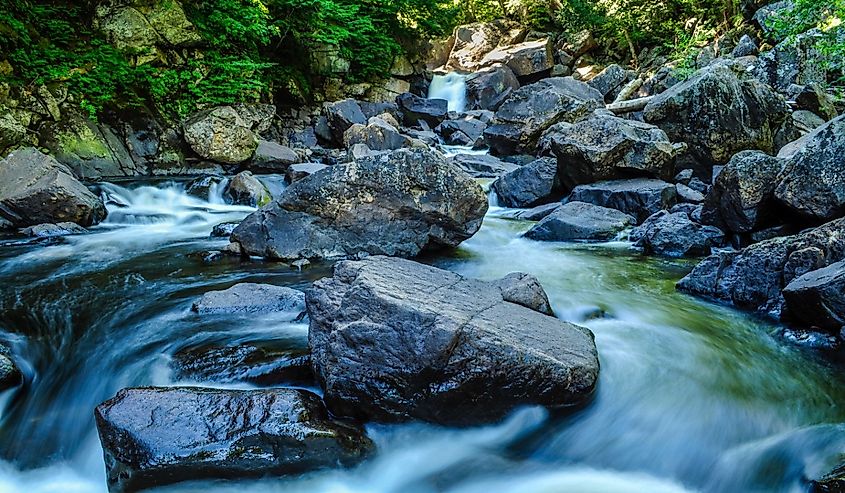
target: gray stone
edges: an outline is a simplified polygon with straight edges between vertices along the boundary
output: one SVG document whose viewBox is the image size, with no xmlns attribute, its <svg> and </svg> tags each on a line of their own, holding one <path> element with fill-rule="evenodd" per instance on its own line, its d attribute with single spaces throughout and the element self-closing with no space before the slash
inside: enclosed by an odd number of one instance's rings
<svg viewBox="0 0 845 493">
<path fill-rule="evenodd" d="M 511 69 L 506 66 L 499 64 L 470 74 L 466 79 L 467 95 L 467 107 L 471 109 L 478 109 L 495 111 L 510 95 L 514 91 L 520 87 L 519 81 Z"/>
<path fill-rule="evenodd" d="M 73 222 L 82 226 L 90 226 L 98 223 L 104 219 L 107 214 L 104 203 L 76 179 L 65 166 L 34 148 L 24 148 L 10 154 L 0 162 L 0 216 L 17 228 L 47 223 Z"/>
<path fill-rule="evenodd" d="M 772 49 L 760 55 L 754 73 L 760 80 L 782 92 L 786 92 L 792 84 L 804 85 L 811 84 L 825 84 L 827 79 L 823 55 L 816 49 L 816 40 L 821 34 L 818 30 L 813 29 L 794 37 L 790 37 L 780 42 Z"/>
<path fill-rule="evenodd" d="M 692 203 L 696 204 L 704 202 L 705 198 L 704 194 L 698 191 L 693 189 L 686 185 L 679 183 L 675 184 L 678 200 L 681 202 Z"/>
<path fill-rule="evenodd" d="M 477 178 L 496 178 L 520 168 L 518 166 L 487 154 L 459 154 L 449 158 L 448 162 L 458 167 L 471 176 Z"/>
<path fill-rule="evenodd" d="M 550 71 L 554 64 L 553 48 L 550 39 L 545 38 L 535 41 L 528 41 L 514 45 L 497 47 L 487 53 L 481 61 L 482 65 L 489 65 L 501 63 L 511 69 L 516 76 L 526 78 L 536 77 Z"/>
<path fill-rule="evenodd" d="M 396 98 L 397 103 L 403 115 L 403 121 L 406 126 L 411 127 L 418 126 L 420 121 L 424 122 L 432 128 L 435 127 L 445 120 L 448 112 L 448 101 L 440 99 L 426 99 L 409 93 L 405 93 Z"/>
<path fill-rule="evenodd" d="M 561 202 L 554 202 L 547 204 L 541 205 L 533 208 L 516 212 L 513 217 L 516 219 L 531 221 L 539 221 L 546 217 L 563 205 Z"/>
<path fill-rule="evenodd" d="M 586 83 L 591 87 L 595 89 L 606 98 L 613 93 L 613 91 L 619 88 L 624 84 L 628 77 L 628 72 L 623 68 L 617 64 L 611 64 Z"/>
<path fill-rule="evenodd" d="M 260 140 L 252 159 L 249 164 L 249 170 L 255 173 L 284 173 L 290 165 L 300 162 L 298 154 L 292 149 L 275 142 Z"/>
<path fill-rule="evenodd" d="M 268 205 L 247 217 L 233 233 L 232 240 L 240 243 L 248 254 L 283 260 L 348 257 L 363 254 L 382 254 L 411 257 L 423 252 L 445 247 L 454 247 L 478 231 L 487 208 L 487 198 L 478 184 L 460 169 L 447 163 L 440 153 L 426 149 L 402 149 L 327 168 L 294 183 Z"/>
<path fill-rule="evenodd" d="M 210 291 L 206 293 L 192 305 L 192 310 L 202 315 L 217 314 L 247 313 L 288 312 L 292 314 L 291 320 L 305 310 L 305 300 L 304 293 L 291 288 L 266 284 L 246 283 L 239 283 L 227 289 L 219 291 Z"/>
<path fill-rule="evenodd" d="M 262 206 L 269 202 L 272 198 L 265 186 L 248 171 L 243 171 L 230 180 L 224 192 L 224 197 L 234 204 L 251 206 L 252 207 Z"/>
<path fill-rule="evenodd" d="M 250 159 L 258 146 L 258 139 L 248 122 L 243 119 L 235 109 L 229 106 L 222 106 L 194 114 L 184 124 L 184 137 L 186 141 L 197 154 L 205 159 L 227 164 L 238 164 Z"/>
<path fill-rule="evenodd" d="M 605 181 L 576 187 L 569 196 L 569 200 L 589 203 L 618 210 L 635 217 L 638 223 L 642 221 L 661 210 L 668 209 L 677 202 L 677 196 L 676 187 L 669 183 L 653 179 L 636 178 L 624 180 Z"/>
<path fill-rule="evenodd" d="M 289 183 L 293 183 L 324 169 L 328 168 L 329 166 L 319 163 L 299 163 L 289 166 L 286 172 L 286 179 Z"/>
<path fill-rule="evenodd" d="M 219 478 L 276 476 L 357 463 L 372 451 L 373 446 L 362 428 L 332 420 L 318 396 L 307 391 L 294 389 L 232 390 L 174 387 L 161 387 L 122 389 L 115 397 L 99 405 L 95 411 L 96 424 L 105 455 L 108 485 L 111 492 L 122 493 L 181 481 Z"/>
<path fill-rule="evenodd" d="M 791 281 L 783 290 L 783 295 L 786 303 L 787 317 L 791 320 L 802 324 L 807 327 L 814 327 L 838 334 L 845 325 L 845 261 L 839 261 L 817 270 L 811 271 Z"/>
<path fill-rule="evenodd" d="M 519 405 L 562 407 L 580 403 L 593 392 L 600 367 L 591 331 L 559 320 L 506 299 L 534 304 L 537 284 L 521 276 L 505 280 L 506 290 L 499 284 L 470 279 L 423 264 L 395 258 L 372 257 L 362 261 L 345 261 L 335 265 L 334 277 L 317 281 L 306 294 L 310 320 L 309 339 L 315 373 L 324 391 L 328 407 L 336 415 L 383 421 L 423 420 L 452 425 L 470 425 L 498 420 Z"/>
<path fill-rule="evenodd" d="M 315 129 L 320 137 L 338 144 L 342 144 L 344 133 L 354 124 L 367 124 L 367 118 L 364 114 L 358 102 L 352 99 L 344 100 L 324 105 L 324 112 L 326 120 L 324 129 L 319 124 Z"/>
<path fill-rule="evenodd" d="M 554 316 L 548 297 L 539 281 L 535 276 L 529 274 L 518 272 L 508 274 L 503 278 L 493 282 L 500 288 L 504 301 L 513 303 L 524 306 L 533 310 L 547 315 Z"/>
<path fill-rule="evenodd" d="M 375 151 L 396 150 L 410 145 L 410 139 L 400 133 L 395 127 L 380 119 L 374 117 L 368 125 L 354 124 L 344 132 L 343 143 L 348 150 L 357 144 L 364 144 L 370 149 Z"/>
<path fill-rule="evenodd" d="M 75 223 L 69 222 L 62 222 L 57 224 L 39 224 L 22 229 L 20 232 L 27 236 L 41 238 L 82 234 L 89 232 L 85 228 Z"/>
<path fill-rule="evenodd" d="M 616 238 L 620 232 L 636 223 L 635 218 L 617 210 L 581 202 L 569 202 L 556 209 L 524 234 L 526 238 L 542 241 L 607 241 Z"/>
<path fill-rule="evenodd" d="M 455 141 L 454 137 L 456 133 L 462 133 L 467 136 L 469 145 L 476 147 L 483 145 L 483 134 L 487 124 L 479 120 L 471 118 L 463 118 L 455 120 L 446 120 L 434 130 L 443 137 L 445 143 L 451 145 L 460 145 L 460 143 Z"/>
<path fill-rule="evenodd" d="M 744 34 L 740 39 L 736 46 L 731 53 L 732 56 L 736 58 L 747 56 L 757 55 L 759 50 L 756 44 L 752 38 L 748 35 Z"/>
<path fill-rule="evenodd" d="M 557 161 L 553 158 L 540 158 L 524 166 L 518 168 L 503 175 L 491 185 L 498 198 L 499 203 L 506 207 L 530 207 L 560 198 L 563 192 L 557 177 Z"/>
<path fill-rule="evenodd" d="M 646 220 L 642 225 L 634 229 L 628 238 L 646 252 L 672 257 L 702 256 L 711 254 L 711 248 L 723 246 L 725 242 L 725 233 L 713 226 L 704 226 L 691 220 L 688 214 L 683 212 L 676 212 L 660 211 Z"/>
</svg>

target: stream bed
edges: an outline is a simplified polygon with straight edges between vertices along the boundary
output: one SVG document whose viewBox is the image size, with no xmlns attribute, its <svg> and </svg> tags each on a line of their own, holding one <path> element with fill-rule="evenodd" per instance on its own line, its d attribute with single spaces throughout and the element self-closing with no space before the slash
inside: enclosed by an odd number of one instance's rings
<svg viewBox="0 0 845 493">
<path fill-rule="evenodd" d="M 470 277 L 494 279 L 517 270 L 540 278 L 558 317 L 589 327 L 595 334 L 602 367 L 596 397 L 575 413 L 558 414 L 535 408 L 519 409 L 500 424 L 460 430 L 421 424 L 367 426 L 379 453 L 354 469 L 321 471 L 295 477 L 229 482 L 184 483 L 155 490 L 161 492 L 455 493 L 632 492 L 806 492 L 806 479 L 830 469 L 845 449 L 845 382 L 841 372 L 810 351 L 788 345 L 774 335 L 779 328 L 734 310 L 676 293 L 674 285 L 694 264 L 688 261 L 644 257 L 622 241 L 595 245 L 533 242 L 519 237 L 532 223 L 507 219 L 508 210 L 492 207 L 480 232 L 453 252 L 423 260 Z M 189 197 L 180 183 L 101 185 L 108 197 L 109 218 L 89 234 L 34 244 L 14 237 L 0 240 L 0 341 L 10 346 L 26 377 L 26 384 L 0 395 L 0 493 L 106 492 L 105 472 L 92 409 L 124 387 L 152 385 L 222 385 L 182 379 L 173 371 L 173 356 L 186 349 L 257 344 L 281 353 L 300 354 L 307 346 L 307 325 L 268 315 L 196 315 L 189 308 L 200 294 L 242 282 L 263 282 L 302 289 L 331 272 L 329 264 L 315 264 L 301 271 L 281 263 L 225 261 L 207 264 L 187 254 L 222 248 L 228 240 L 208 237 L 214 224 L 242 219 L 252 209 Z M 251 388 L 249 383 L 231 383 L 226 387 Z"/>
</svg>

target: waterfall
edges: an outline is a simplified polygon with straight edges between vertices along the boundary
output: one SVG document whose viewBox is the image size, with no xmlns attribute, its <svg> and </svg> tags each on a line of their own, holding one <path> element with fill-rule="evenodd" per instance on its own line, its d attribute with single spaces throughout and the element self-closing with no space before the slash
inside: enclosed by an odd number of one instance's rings
<svg viewBox="0 0 845 493">
<path fill-rule="evenodd" d="M 448 101 L 448 110 L 451 111 L 461 112 L 465 110 L 466 104 L 466 75 L 456 72 L 452 72 L 445 75 L 435 75 L 433 78 L 429 88 L 428 99 L 443 99 Z"/>
</svg>

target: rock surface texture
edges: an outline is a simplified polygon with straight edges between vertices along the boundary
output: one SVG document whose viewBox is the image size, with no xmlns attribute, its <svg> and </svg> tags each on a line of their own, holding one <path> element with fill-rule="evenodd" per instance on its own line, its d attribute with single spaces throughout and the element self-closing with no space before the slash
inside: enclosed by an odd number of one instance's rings
<svg viewBox="0 0 845 493">
<path fill-rule="evenodd" d="M 464 278 L 454 273 L 399 258 L 373 257 L 360 261 L 346 261 L 336 264 L 333 277 L 317 281 L 306 294 L 310 320 L 309 339 L 315 373 L 323 389 L 328 407 L 336 415 L 390 421 L 417 419 L 446 424 L 467 425 L 496 420 L 519 405 L 569 406 L 583 401 L 593 390 L 600 369 L 592 332 L 523 306 L 526 291 L 508 280 L 506 290 L 494 283 Z M 529 286 L 527 299 L 537 293 Z"/>
</svg>

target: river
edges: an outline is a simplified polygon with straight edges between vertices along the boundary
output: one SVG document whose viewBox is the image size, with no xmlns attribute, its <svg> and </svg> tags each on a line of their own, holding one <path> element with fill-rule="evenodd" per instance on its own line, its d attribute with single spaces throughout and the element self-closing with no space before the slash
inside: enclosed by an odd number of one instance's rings
<svg viewBox="0 0 845 493">
<path fill-rule="evenodd" d="M 673 285 L 694 265 L 689 261 L 643 257 L 624 242 L 588 245 L 533 242 L 519 237 L 532 224 L 507 218 L 511 211 L 492 206 L 480 231 L 452 253 L 424 260 L 467 276 L 491 280 L 517 270 L 534 274 L 542 281 L 558 317 L 589 327 L 595 334 L 602 367 L 595 399 L 577 412 L 558 416 L 537 408 L 520 409 L 500 424 L 459 430 L 423 424 L 367 426 L 379 450 L 375 457 L 352 469 L 321 471 L 296 477 L 230 482 L 185 483 L 155 490 L 159 492 L 457 493 L 806 492 L 805 480 L 830 468 L 845 448 L 845 378 L 811 351 L 788 345 L 775 335 L 779 328 L 737 311 L 676 293 Z M 212 193 L 208 201 L 190 197 L 178 181 L 99 186 L 108 196 L 109 218 L 89 234 L 38 244 L 11 237 L 0 240 L 0 341 L 10 345 L 26 376 L 26 385 L 0 395 L 0 493 L 106 492 L 104 465 L 92 413 L 94 407 L 126 386 L 213 384 L 180 379 L 172 370 L 173 355 L 186 349 L 257 344 L 281 353 L 299 354 L 307 347 L 307 325 L 272 316 L 196 315 L 189 308 L 201 293 L 249 280 L 301 288 L 330 273 L 330 264 L 316 264 L 301 271 L 280 263 L 227 261 L 207 264 L 187 254 L 222 247 L 227 241 L 208 237 L 214 224 L 242 219 L 252 209 L 224 204 Z M 228 387 L 251 388 L 247 383 L 233 383 Z"/>
</svg>

